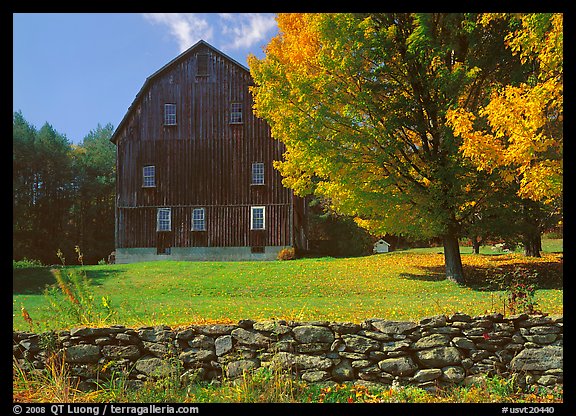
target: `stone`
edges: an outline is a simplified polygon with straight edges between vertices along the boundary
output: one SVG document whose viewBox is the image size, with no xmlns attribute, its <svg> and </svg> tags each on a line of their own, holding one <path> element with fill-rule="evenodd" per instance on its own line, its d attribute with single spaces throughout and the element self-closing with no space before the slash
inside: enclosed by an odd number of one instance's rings
<svg viewBox="0 0 576 416">
<path fill-rule="evenodd" d="M 510 361 L 510 366 L 511 370 L 516 372 L 527 371 L 542 371 L 542 372 L 553 369 L 561 369 L 563 366 L 563 348 L 558 346 L 546 346 L 541 348 L 536 348 L 524 349 Z"/>
<path fill-rule="evenodd" d="M 71 346 L 66 349 L 65 356 L 65 360 L 70 363 L 97 363 L 101 356 L 100 351 L 100 347 L 94 345 L 86 344 Z"/>
<path fill-rule="evenodd" d="M 123 333 L 118 333 L 115 338 L 120 344 L 125 345 L 130 345 L 135 344 L 140 342 L 140 340 L 137 336 L 129 334 Z"/>
<path fill-rule="evenodd" d="M 379 368 L 383 371 L 390 374 L 395 375 L 407 376 L 412 374 L 419 368 L 413 361 L 410 357 L 399 357 L 397 358 L 391 358 L 383 360 L 378 363 Z"/>
<path fill-rule="evenodd" d="M 447 318 L 449 322 L 463 322 L 468 323 L 472 322 L 472 318 L 470 315 L 458 312 L 457 312 Z"/>
<path fill-rule="evenodd" d="M 340 352 L 345 350 L 346 348 L 346 343 L 341 339 L 337 339 L 331 344 L 330 349 L 330 351 L 335 351 Z"/>
<path fill-rule="evenodd" d="M 519 322 L 518 321 L 518 326 L 522 328 L 546 325 L 552 323 L 552 319 L 550 317 L 544 316 L 533 316 Z"/>
<path fill-rule="evenodd" d="M 538 344 L 550 344 L 555 341 L 556 341 L 557 337 L 557 334 L 556 334 L 550 333 L 552 334 L 538 335 L 524 335 L 524 338 L 528 341 Z"/>
<path fill-rule="evenodd" d="M 273 361 L 278 364 L 284 369 L 289 369 L 293 367 L 300 370 L 313 369 L 322 370 L 326 370 L 332 367 L 333 365 L 332 361 L 327 358 L 323 358 L 318 356 L 302 355 L 293 354 L 288 352 L 279 352 L 276 356 Z"/>
<path fill-rule="evenodd" d="M 180 340 L 187 341 L 193 338 L 196 333 L 196 332 L 195 328 L 191 327 L 177 332 L 176 335 L 176 339 Z"/>
<path fill-rule="evenodd" d="M 420 326 L 424 328 L 429 328 L 442 327 L 446 325 L 446 317 L 443 315 L 436 315 L 438 316 L 427 317 L 420 320 Z"/>
<path fill-rule="evenodd" d="M 190 364 L 200 362 L 205 362 L 216 359 L 216 355 L 212 350 L 196 349 L 190 349 L 183 352 L 179 355 L 179 359 L 185 364 Z"/>
<path fill-rule="evenodd" d="M 215 348 L 215 352 L 217 356 L 222 356 L 226 354 L 232 350 L 233 348 L 233 343 L 232 336 L 230 335 L 223 335 L 216 338 L 216 339 L 214 343 Z"/>
<path fill-rule="evenodd" d="M 302 353 L 318 353 L 330 351 L 329 350 L 331 344 L 327 343 L 304 343 L 302 344 L 296 344 L 296 351 Z"/>
<path fill-rule="evenodd" d="M 230 335 L 232 331 L 236 329 L 237 327 L 233 325 L 217 324 L 210 325 L 202 326 L 197 328 L 200 333 L 205 335 L 212 336 Z M 243 327 L 239 329 L 244 329 Z"/>
<path fill-rule="evenodd" d="M 476 349 L 476 345 L 473 342 L 466 338 L 462 337 L 456 337 L 452 339 L 452 344 L 456 347 L 468 350 L 472 350 Z"/>
<path fill-rule="evenodd" d="M 372 326 L 379 331 L 386 334 L 405 334 L 411 332 L 419 326 L 416 323 L 407 321 L 390 321 L 379 319 L 373 319 L 369 321 Z"/>
<path fill-rule="evenodd" d="M 461 357 L 457 347 L 439 347 L 423 350 L 416 352 L 416 357 L 425 367 L 432 368 L 440 368 L 461 363 Z"/>
<path fill-rule="evenodd" d="M 252 370 L 260 366 L 260 361 L 257 359 L 245 359 L 242 360 L 230 362 L 226 368 L 226 372 L 227 376 L 231 378 L 235 378 L 241 376 L 245 372 Z"/>
<path fill-rule="evenodd" d="M 307 325 L 303 325 L 301 326 L 297 326 L 293 328 L 294 338 L 301 343 L 332 343 L 335 338 L 333 333 L 330 329 L 323 326 Z"/>
<path fill-rule="evenodd" d="M 111 345 L 107 345 L 102 347 L 102 355 L 109 360 L 127 359 L 133 361 L 138 359 L 141 355 L 139 348 L 135 345 L 119 346 Z"/>
<path fill-rule="evenodd" d="M 168 355 L 169 351 L 168 345 L 160 343 L 155 343 L 151 342 L 143 341 L 144 349 L 151 354 L 159 358 L 162 358 Z"/>
<path fill-rule="evenodd" d="M 331 374 L 333 379 L 339 382 L 350 380 L 354 380 L 354 370 L 349 359 L 343 359 L 340 363 L 333 367 Z"/>
<path fill-rule="evenodd" d="M 329 324 L 329 326 L 331 330 L 337 333 L 342 335 L 347 334 L 354 334 L 358 332 L 361 328 L 362 327 L 358 324 L 353 323 L 349 322 L 334 322 Z"/>
<path fill-rule="evenodd" d="M 326 371 L 307 371 L 302 374 L 301 378 L 305 381 L 311 383 L 315 383 L 327 380 L 330 378 L 330 373 Z"/>
<path fill-rule="evenodd" d="M 291 328 L 287 325 L 281 324 L 278 321 L 272 320 L 268 321 L 262 321 L 253 323 L 253 329 L 258 331 L 269 332 L 275 335 L 281 335 L 286 334 L 291 332 Z"/>
<path fill-rule="evenodd" d="M 344 352 L 339 352 L 339 357 L 346 358 L 353 360 L 365 360 L 369 357 L 366 354 L 354 353 L 343 351 Z"/>
<path fill-rule="evenodd" d="M 442 370 L 438 369 L 421 369 L 423 370 L 419 370 L 414 374 L 413 379 L 413 381 L 420 383 L 430 381 L 439 378 L 442 374 Z"/>
<path fill-rule="evenodd" d="M 380 350 L 386 353 L 400 351 L 409 349 L 410 345 L 410 342 L 404 340 L 402 341 L 383 342 L 382 347 L 381 346 Z"/>
<path fill-rule="evenodd" d="M 361 380 L 365 380 L 372 381 L 379 379 L 381 372 L 380 368 L 376 365 L 372 365 L 361 369 L 358 372 L 358 376 Z"/>
<path fill-rule="evenodd" d="M 81 327 L 79 328 L 74 328 L 70 330 L 70 336 L 83 337 L 101 337 L 108 336 L 114 332 L 111 328 L 93 328 Z"/>
<path fill-rule="evenodd" d="M 547 326 L 534 326 L 529 329 L 529 333 L 533 335 L 557 334 L 561 332 L 559 327 L 553 325 L 549 325 Z"/>
<path fill-rule="evenodd" d="M 136 361 L 134 368 L 139 372 L 144 374 L 149 377 L 157 378 L 161 378 L 166 377 L 173 373 L 174 369 L 172 365 L 168 362 L 159 358 L 150 356 L 146 356 Z"/>
<path fill-rule="evenodd" d="M 155 342 L 166 342 L 171 340 L 174 336 L 173 331 L 168 330 L 167 327 L 161 326 L 157 326 L 157 327 L 141 329 L 137 332 L 139 337 L 142 341 Z"/>
<path fill-rule="evenodd" d="M 394 337 L 390 334 L 384 334 L 384 333 L 367 330 L 360 330 L 362 331 L 358 331 L 357 335 L 363 336 L 383 342 L 388 342 L 393 341 Z"/>
<path fill-rule="evenodd" d="M 362 360 L 353 360 L 351 363 L 352 367 L 356 369 L 360 369 L 368 367 L 373 363 L 369 360 L 364 359 Z"/>
<path fill-rule="evenodd" d="M 196 336 L 188 341 L 188 344 L 191 348 L 206 349 L 214 348 L 215 342 L 213 338 L 201 334 Z"/>
<path fill-rule="evenodd" d="M 463 381 L 465 377 L 466 373 L 463 367 L 457 366 L 450 366 L 442 368 L 442 373 L 441 380 L 448 382 L 454 383 L 458 383 Z"/>
<path fill-rule="evenodd" d="M 412 349 L 419 350 L 436 347 L 445 346 L 449 344 L 450 338 L 445 335 L 439 334 L 433 334 L 422 338 L 415 342 Z"/>
<path fill-rule="evenodd" d="M 548 386 L 552 386 L 559 383 L 563 382 L 563 378 L 553 375 L 543 375 L 538 378 L 537 383 L 541 385 Z"/>
<path fill-rule="evenodd" d="M 232 336 L 238 343 L 250 346 L 258 347 L 262 347 L 266 346 L 271 343 L 271 339 L 257 332 L 252 331 L 241 328 L 237 328 L 231 331 Z"/>
<path fill-rule="evenodd" d="M 374 351 L 379 349 L 381 344 L 377 341 L 370 338 L 360 336 L 356 335 L 343 335 L 342 338 L 346 345 L 346 349 L 353 352 L 360 353 L 367 353 L 370 351 Z"/>
<path fill-rule="evenodd" d="M 453 336 L 460 335 L 461 335 L 461 329 L 457 327 L 449 326 L 446 326 L 442 327 L 437 327 L 431 328 L 427 331 L 433 334 L 444 334 Z"/>
<path fill-rule="evenodd" d="M 40 351 L 41 350 L 38 337 L 36 336 L 37 337 L 32 337 L 28 339 L 25 339 L 19 342 L 19 345 L 23 347 L 25 350 L 30 352 L 31 353 L 36 353 Z"/>
</svg>

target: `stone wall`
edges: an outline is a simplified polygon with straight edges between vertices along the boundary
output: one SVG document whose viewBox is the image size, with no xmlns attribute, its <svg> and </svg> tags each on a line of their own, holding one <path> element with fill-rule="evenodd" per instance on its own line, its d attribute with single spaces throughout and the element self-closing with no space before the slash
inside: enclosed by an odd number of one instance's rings
<svg viewBox="0 0 576 416">
<path fill-rule="evenodd" d="M 481 374 L 509 376 L 517 372 L 520 384 L 552 386 L 563 383 L 563 317 L 517 315 L 505 318 L 500 314 L 472 317 L 461 312 L 449 316 L 434 316 L 415 322 L 369 319 L 360 324 L 318 321 L 310 322 L 241 320 L 236 324 L 198 325 L 175 329 L 166 326 L 146 327 L 135 329 L 118 326 L 102 328 L 77 328 L 72 330 L 39 334 L 13 331 L 13 354 L 18 364 L 27 371 L 40 371 L 44 366 L 49 350 L 61 353 L 72 375 L 84 390 L 94 387 L 97 382 L 122 374 L 128 376 L 128 384 L 136 388 L 146 380 L 177 374 L 184 381 L 238 378 L 246 370 L 275 365 L 293 373 L 309 382 L 336 381 L 354 381 L 360 384 L 410 384 L 426 388 L 476 380 Z"/>
</svg>

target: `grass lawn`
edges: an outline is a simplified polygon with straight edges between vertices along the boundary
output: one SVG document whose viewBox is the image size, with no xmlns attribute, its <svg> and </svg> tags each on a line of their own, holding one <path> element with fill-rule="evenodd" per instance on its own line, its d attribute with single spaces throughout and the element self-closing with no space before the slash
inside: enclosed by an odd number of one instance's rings
<svg viewBox="0 0 576 416">
<path fill-rule="evenodd" d="M 519 253 L 496 253 L 484 247 L 480 255 L 472 255 L 470 246 L 461 249 L 467 284 L 460 286 L 446 280 L 443 275 L 444 261 L 441 248 L 408 250 L 357 258 L 320 258 L 265 262 L 151 262 L 123 265 L 100 265 L 83 267 L 92 287 L 95 304 L 108 295 L 117 314 L 108 324 L 119 323 L 128 326 L 136 326 L 166 324 L 171 326 L 215 322 L 236 322 L 241 319 L 255 319 L 329 320 L 360 322 L 368 318 L 377 317 L 394 320 L 417 320 L 426 316 L 460 311 L 473 315 L 490 311 L 503 312 L 503 291 L 514 270 L 521 268 L 537 273 L 530 277 L 530 282 L 537 285 L 536 299 L 540 310 L 552 314 L 562 314 L 562 240 L 543 240 L 543 258 L 527 258 Z M 22 316 L 21 307 L 25 307 L 33 321 L 35 331 L 77 326 L 74 322 L 59 322 L 50 310 L 48 300 L 43 294 L 44 286 L 55 282 L 48 266 L 13 270 L 13 329 L 30 330 Z"/>
</svg>

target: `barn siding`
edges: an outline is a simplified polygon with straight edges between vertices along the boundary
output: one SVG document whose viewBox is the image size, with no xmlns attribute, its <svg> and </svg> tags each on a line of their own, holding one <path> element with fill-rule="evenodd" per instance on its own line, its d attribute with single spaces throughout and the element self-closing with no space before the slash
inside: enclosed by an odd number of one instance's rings
<svg viewBox="0 0 576 416">
<path fill-rule="evenodd" d="M 249 73 L 231 60 L 202 43 L 184 53 L 183 57 L 149 79 L 113 138 L 117 145 L 117 248 L 156 247 L 160 239 L 173 247 L 293 246 L 293 216 L 302 216 L 301 212 L 292 208 L 293 198 L 291 191 L 282 186 L 280 174 L 272 166 L 274 160 L 280 160 L 285 149 L 281 142 L 272 139 L 269 126 L 262 120 L 255 117 L 252 111 L 252 100 L 248 88 L 251 82 Z M 172 232 L 160 235 L 156 230 L 156 212 L 158 207 L 169 207 L 172 211 Z M 256 205 L 266 206 L 266 231 L 250 231 L 250 207 Z M 192 231 L 192 209 L 203 206 L 206 211 L 206 231 Z M 252 162 L 265 162 L 265 185 L 251 185 L 251 166 Z M 146 165 L 154 165 L 156 170 L 156 187 L 142 188 L 142 168 Z M 175 103 L 177 107 L 177 125 L 164 127 L 164 103 Z M 242 102 L 243 124 L 231 124 L 229 121 L 231 102 Z M 197 54 L 209 54 L 209 76 L 197 76 Z"/>
</svg>

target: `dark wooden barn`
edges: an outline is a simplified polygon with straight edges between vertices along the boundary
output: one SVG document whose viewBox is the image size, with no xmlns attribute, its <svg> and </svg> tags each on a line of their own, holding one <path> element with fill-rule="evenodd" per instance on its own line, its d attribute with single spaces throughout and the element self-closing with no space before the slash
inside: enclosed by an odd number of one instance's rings
<svg viewBox="0 0 576 416">
<path fill-rule="evenodd" d="M 268 124 L 253 114 L 249 87 L 252 82 L 248 69 L 204 41 L 200 41 L 147 78 L 110 140 L 117 145 L 116 244 L 116 261 L 120 263 L 161 259 L 208 260 L 274 259 L 282 248 L 306 249 L 305 218 L 305 202 L 282 185 L 280 175 L 273 167 L 273 161 L 281 159 L 285 149 L 282 143 L 273 139 Z"/>
</svg>

